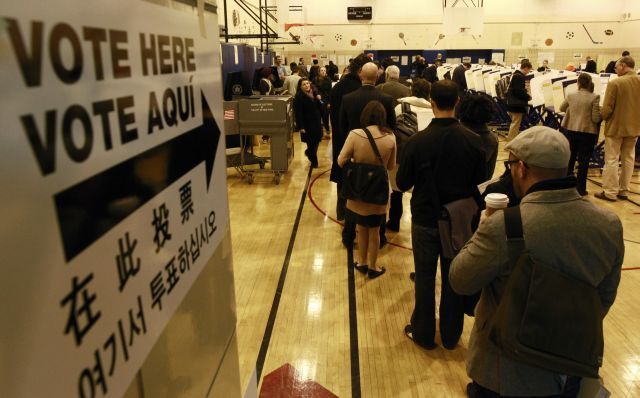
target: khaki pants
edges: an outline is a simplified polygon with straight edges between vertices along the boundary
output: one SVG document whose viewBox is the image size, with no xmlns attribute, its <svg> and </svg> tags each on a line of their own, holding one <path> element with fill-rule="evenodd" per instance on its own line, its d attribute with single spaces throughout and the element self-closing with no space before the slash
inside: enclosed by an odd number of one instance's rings
<svg viewBox="0 0 640 398">
<path fill-rule="evenodd" d="M 512 140 L 518 135 L 520 131 L 520 127 L 524 114 L 525 113 L 518 113 L 508 112 L 508 114 L 512 120 L 510 126 L 509 130 L 508 141 Z"/>
<path fill-rule="evenodd" d="M 603 173 L 603 189 L 605 196 L 611 199 L 615 199 L 618 194 L 623 195 L 627 195 L 629 191 L 629 185 L 633 174 L 635 158 L 635 147 L 638 137 L 611 137 L 607 136 L 605 139 L 605 150 L 604 157 L 605 159 Z M 622 165 L 620 175 L 618 177 L 618 166 L 619 160 Z"/>
</svg>

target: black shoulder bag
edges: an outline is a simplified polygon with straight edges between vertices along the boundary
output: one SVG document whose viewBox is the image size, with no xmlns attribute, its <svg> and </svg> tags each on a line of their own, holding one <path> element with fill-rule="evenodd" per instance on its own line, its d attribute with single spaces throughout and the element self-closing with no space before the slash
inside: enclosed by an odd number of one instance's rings
<svg viewBox="0 0 640 398">
<path fill-rule="evenodd" d="M 341 191 L 341 195 L 347 199 L 380 205 L 388 204 L 389 195 L 389 181 L 387 171 L 382 158 L 373 137 L 368 129 L 364 128 L 366 134 L 373 150 L 380 163 L 380 164 L 357 163 L 349 161 L 343 166 L 343 181 Z"/>
<path fill-rule="evenodd" d="M 534 261 L 526 250 L 520 211 L 520 206 L 504 209 L 505 224 L 510 262 L 514 262 L 508 281 L 492 321 L 489 337 L 503 352 L 507 356 L 516 361 L 565 375 L 597 378 L 602 361 L 604 342 L 602 324 L 604 313 L 600 297 L 596 287 L 562 273 L 555 269 Z"/>
</svg>

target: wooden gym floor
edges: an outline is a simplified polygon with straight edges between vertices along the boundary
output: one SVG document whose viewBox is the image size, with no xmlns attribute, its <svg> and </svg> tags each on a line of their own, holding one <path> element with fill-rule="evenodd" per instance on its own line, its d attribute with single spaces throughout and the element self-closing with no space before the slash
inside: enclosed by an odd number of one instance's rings
<svg viewBox="0 0 640 398">
<path fill-rule="evenodd" d="M 469 381 L 465 371 L 465 358 L 473 318 L 466 317 L 464 333 L 458 347 L 450 352 L 440 346 L 432 351 L 423 350 L 406 338 L 403 332 L 413 308 L 413 286 L 407 275 L 413 270 L 410 234 L 409 193 L 404 198 L 405 211 L 399 233 L 386 232 L 390 243 L 380 253 L 379 265 L 387 267 L 387 274 L 370 281 L 356 271 L 350 293 L 347 250 L 341 244 L 341 227 L 335 220 L 336 187 L 328 179 L 331 162 L 327 149 L 331 141 L 323 141 L 319 149 L 320 167 L 309 171 L 309 163 L 303 154 L 304 146 L 296 136 L 296 157 L 279 185 L 274 185 L 270 175 L 257 175 L 252 186 L 232 168 L 228 168 L 228 187 L 234 261 L 237 314 L 237 330 L 242 387 L 246 389 L 257 368 L 262 396 L 316 396 L 365 397 L 466 397 L 465 386 Z M 599 191 L 599 171 L 592 171 L 588 185 L 589 199 L 616 212 L 623 221 L 626 252 L 623 274 L 616 301 L 605 321 L 605 356 L 601 376 L 614 397 L 640 397 L 640 335 L 638 331 L 640 302 L 640 178 L 634 176 L 630 201 L 610 203 L 594 199 L 593 194 Z M 496 175 L 503 173 L 502 162 L 507 156 L 501 140 Z M 295 379 L 293 384 L 281 375 L 287 373 Z"/>
</svg>

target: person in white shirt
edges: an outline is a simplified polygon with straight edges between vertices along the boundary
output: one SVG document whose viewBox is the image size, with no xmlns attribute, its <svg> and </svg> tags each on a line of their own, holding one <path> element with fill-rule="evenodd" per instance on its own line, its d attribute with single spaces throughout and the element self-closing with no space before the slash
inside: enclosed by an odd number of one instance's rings
<svg viewBox="0 0 640 398">
<path fill-rule="evenodd" d="M 286 77 L 283 86 L 283 91 L 287 90 L 289 95 L 295 96 L 298 86 L 299 81 L 301 78 L 299 75 L 299 70 L 296 65 L 292 65 L 291 70 L 292 74 Z"/>
<path fill-rule="evenodd" d="M 411 90 L 412 96 L 397 99 L 399 104 L 395 107 L 396 116 L 399 116 L 402 112 L 402 103 L 405 102 L 409 104 L 412 112 L 415 112 L 417 116 L 418 126 L 418 131 L 425 129 L 433 118 L 434 116 L 431 106 L 430 97 L 431 84 L 426 79 L 414 79 Z"/>
</svg>

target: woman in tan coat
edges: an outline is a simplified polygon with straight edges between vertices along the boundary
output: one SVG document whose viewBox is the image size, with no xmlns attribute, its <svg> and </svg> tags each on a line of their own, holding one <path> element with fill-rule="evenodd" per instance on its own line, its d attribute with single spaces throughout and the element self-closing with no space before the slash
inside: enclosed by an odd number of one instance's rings
<svg viewBox="0 0 640 398">
<path fill-rule="evenodd" d="M 386 220 L 387 204 L 377 205 L 348 199 L 346 207 L 355 221 L 357 226 L 358 251 L 359 263 L 354 266 L 359 271 L 366 274 L 372 279 L 381 275 L 387 270 L 383 267 L 377 267 L 377 259 L 379 248 L 379 227 Z M 380 153 L 384 166 L 388 170 L 392 170 L 396 161 L 396 143 L 394 133 L 387 127 L 385 107 L 378 101 L 371 101 L 365 106 L 360 117 L 360 125 L 365 126 L 371 134 Z M 342 167 L 350 160 L 359 163 L 378 164 L 380 163 L 363 129 L 355 129 L 350 132 L 338 157 L 338 164 Z"/>
</svg>

